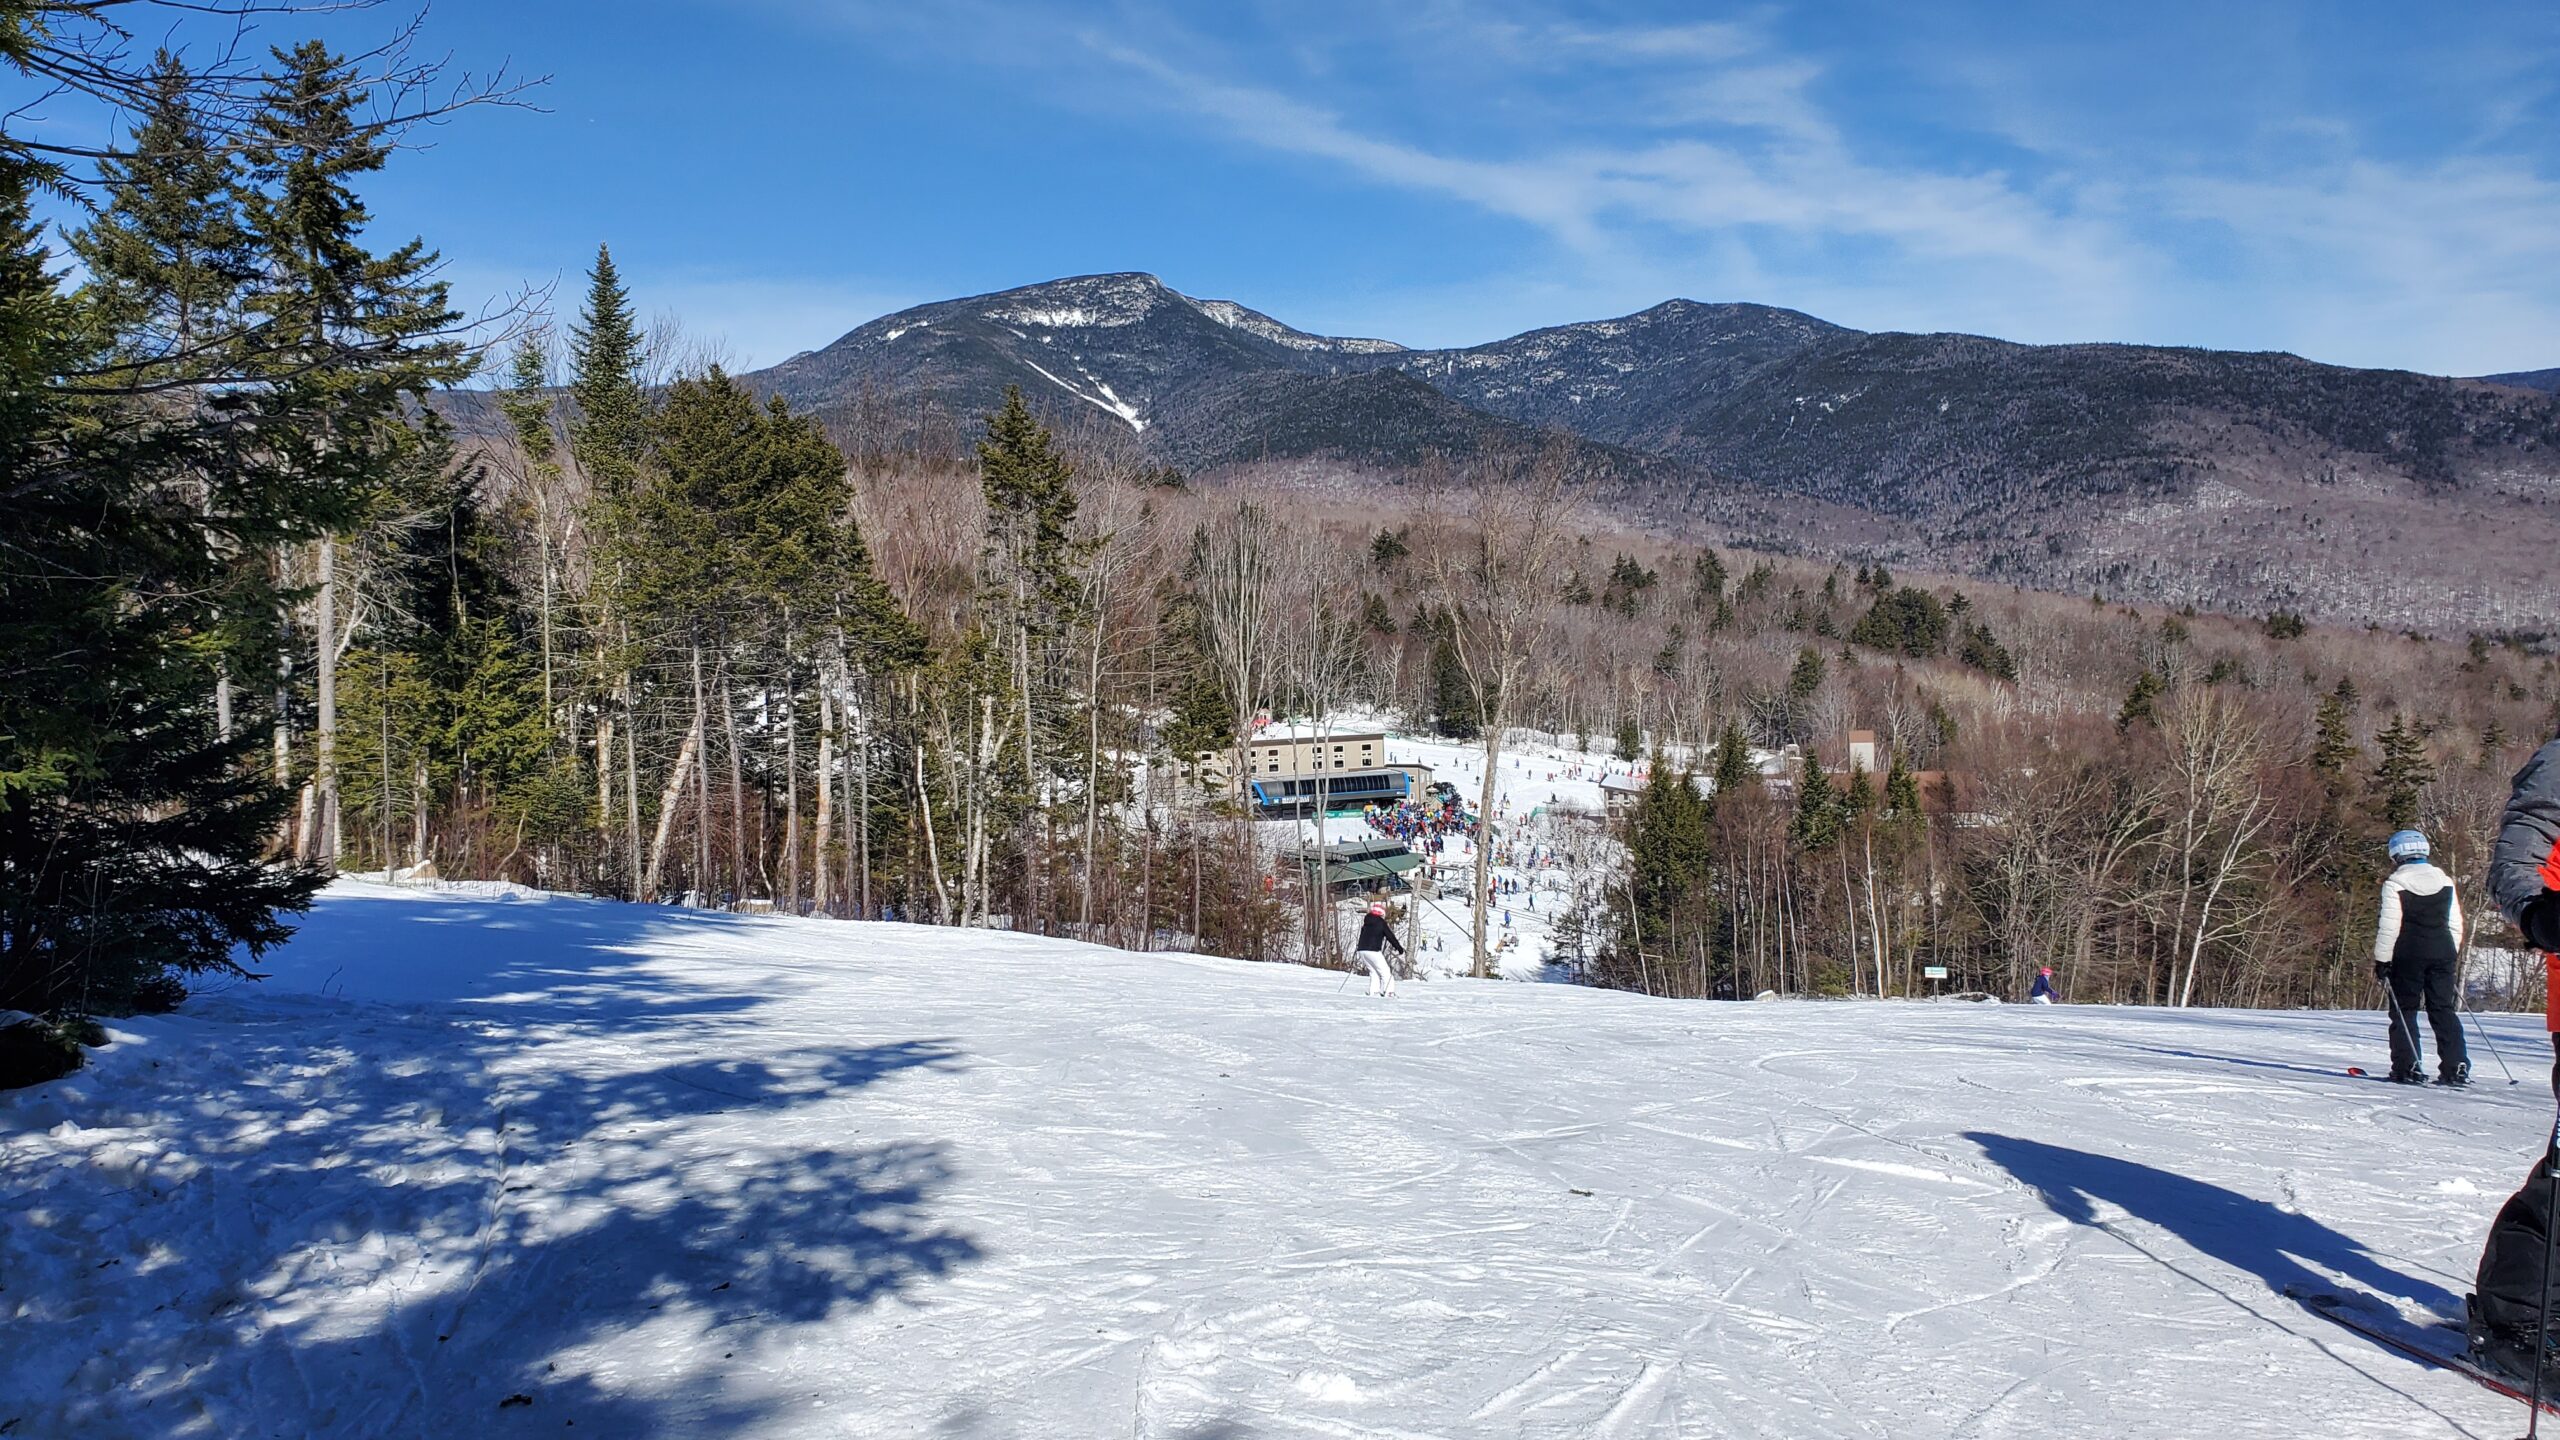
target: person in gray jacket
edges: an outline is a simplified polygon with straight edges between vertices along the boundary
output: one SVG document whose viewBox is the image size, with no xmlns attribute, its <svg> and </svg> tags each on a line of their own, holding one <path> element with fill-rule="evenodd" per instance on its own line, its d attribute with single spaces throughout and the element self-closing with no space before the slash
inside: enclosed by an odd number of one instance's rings
<svg viewBox="0 0 2560 1440">
<path fill-rule="evenodd" d="M 2467 1086 L 2469 1070 L 2458 1002 L 2464 917 L 2452 877 L 2430 862 L 2430 842 L 2417 830 L 2402 830 L 2389 837 L 2386 848 L 2395 868 L 2383 884 L 2374 957 L 2375 977 L 2388 985 L 2393 1001 L 2390 1037 L 2391 1079 L 2398 1084 L 2424 1083 L 2417 1019 L 2422 1007 L 2436 1038 L 2439 1085 Z"/>
<path fill-rule="evenodd" d="M 2551 1269 L 2553 1201 L 2560 1196 L 2560 1133 L 2556 1133 L 2532 1174 L 2502 1208 L 2491 1228 L 2468 1305 L 2471 1356 L 2527 1385 L 2540 1379 L 2546 1400 L 2552 1392 L 2560 1329 L 2545 1322 L 2560 1311 Z M 2502 913 L 2545 958 L 2546 1026 L 2554 1036 L 2554 1094 L 2560 1097 L 2560 738 L 2544 745 L 2517 773 L 2489 862 L 2488 891 Z"/>
<path fill-rule="evenodd" d="M 2490 859 L 2488 882 L 2493 901 L 2531 946 L 2546 953 L 2546 1026 L 2555 1036 L 2554 1096 L 2560 1096 L 2560 738 L 2543 745 L 2514 776 L 2510 797 Z"/>
</svg>

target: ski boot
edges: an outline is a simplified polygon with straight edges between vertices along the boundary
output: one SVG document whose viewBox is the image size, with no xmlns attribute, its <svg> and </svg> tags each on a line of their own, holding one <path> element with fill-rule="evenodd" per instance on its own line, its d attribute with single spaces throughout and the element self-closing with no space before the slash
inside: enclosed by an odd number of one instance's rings
<svg viewBox="0 0 2560 1440">
<path fill-rule="evenodd" d="M 2476 1295 L 2465 1295 L 2467 1357 L 2473 1364 L 2522 1388 L 2533 1385 L 2536 1368 L 2534 1337 L 2528 1333 L 2489 1325 L 2479 1314 Z M 2545 1335 L 2542 1380 L 2543 1395 L 2547 1401 L 2560 1386 L 2560 1336 Z"/>
<path fill-rule="evenodd" d="M 2390 1081 L 2395 1084 L 2406 1085 L 2423 1085 L 2427 1082 L 2423 1073 L 2415 1068 L 2395 1068 L 2389 1075 Z"/>
<path fill-rule="evenodd" d="M 2470 1084 L 2470 1067 L 2465 1063 L 2444 1068 L 2439 1074 L 2436 1083 L 2440 1086 L 2454 1088 L 2468 1088 Z"/>
</svg>

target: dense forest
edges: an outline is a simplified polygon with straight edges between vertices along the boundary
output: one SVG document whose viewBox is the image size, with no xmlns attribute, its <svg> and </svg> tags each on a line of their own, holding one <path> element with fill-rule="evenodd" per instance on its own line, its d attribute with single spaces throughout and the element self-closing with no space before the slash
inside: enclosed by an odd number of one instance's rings
<svg viewBox="0 0 2560 1440">
<path fill-rule="evenodd" d="M 312 44 L 209 74 L 164 55 L 119 74 L 135 127 L 93 155 L 0 148 L 0 358 L 12 367 L 0 432 L 10 458 L 0 543 L 0 1007 L 75 1015 L 174 1002 L 186 974 L 245 969 L 334 870 L 502 879 L 623 899 L 1018 929 L 1266 959 L 1331 959 L 1330 927 L 1195 762 L 1239 743 L 1260 717 L 1375 711 L 1499 752 L 1519 732 L 1584 739 L 1652 767 L 1572 920 L 1580 979 L 1667 995 L 1920 994 L 1932 966 L 1955 988 L 2013 994 L 2052 964 L 2075 1000 L 2262 1005 L 2374 1004 L 2366 954 L 2384 832 L 2416 823 L 2473 888 L 2506 774 L 2560 719 L 2560 671 L 2534 636 L 2445 639 L 2186 612 L 1660 541 L 1609 522 L 1591 499 L 1616 482 L 1587 445 L 1529 434 L 1289 489 L 1195 484 L 1091 407 L 952 415 L 891 395 L 815 418 L 649 330 L 604 248 L 563 315 L 464 326 L 420 241 L 377 247 L 357 187 L 432 108 L 367 119 L 367 68 Z M 479 372 L 502 422 L 456 436 L 432 397 Z M 84 195 L 71 282 L 31 208 L 47 193 Z M 1849 765 L 1854 730 L 1879 736 L 1878 774 Z M 1485 867 L 1477 866 L 1475 964 L 1484 973 Z"/>
</svg>

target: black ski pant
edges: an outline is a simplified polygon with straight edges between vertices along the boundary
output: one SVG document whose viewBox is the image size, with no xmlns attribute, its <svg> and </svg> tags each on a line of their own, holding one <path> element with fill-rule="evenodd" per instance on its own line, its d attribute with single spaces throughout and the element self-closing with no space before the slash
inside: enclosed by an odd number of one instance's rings
<svg viewBox="0 0 2560 1440">
<path fill-rule="evenodd" d="M 2416 1074 L 2423 1068 L 2416 1022 L 2422 1009 L 2435 1036 L 2440 1074 L 2451 1074 L 2468 1063 L 2457 994 L 2458 961 L 2450 958 L 2395 962 L 2388 983 L 2395 1005 L 2390 1040 L 2391 1064 L 2396 1075 Z"/>
</svg>

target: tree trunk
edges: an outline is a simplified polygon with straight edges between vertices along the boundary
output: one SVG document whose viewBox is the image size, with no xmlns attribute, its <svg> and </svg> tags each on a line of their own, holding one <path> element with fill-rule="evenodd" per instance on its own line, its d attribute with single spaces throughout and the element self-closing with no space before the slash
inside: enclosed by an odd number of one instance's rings
<svg viewBox="0 0 2560 1440">
<path fill-rule="evenodd" d="M 800 846 L 801 833 L 797 783 L 797 711 L 799 695 L 796 675 L 790 675 L 784 698 L 785 716 L 785 800 L 786 804 L 785 845 L 785 884 L 789 913 L 800 914 L 801 889 Z"/>
<path fill-rule="evenodd" d="M 275 785 L 281 789 L 291 784 L 292 627 L 290 607 L 280 606 L 278 612 L 279 625 L 272 744 L 273 777 Z M 280 848 L 292 844 L 293 821 L 288 817 L 279 821 L 278 843 Z M 279 582 L 290 583 L 289 566 L 280 552 L 278 560 Z"/>
<path fill-rule="evenodd" d="M 413 774 L 411 866 L 424 866 L 428 853 L 428 809 L 427 796 L 429 777 L 425 761 L 422 757 L 415 765 Z"/>
<path fill-rule="evenodd" d="M 1153 873 L 1158 839 L 1154 801 L 1156 768 L 1150 756 L 1147 768 L 1146 790 L 1142 801 L 1144 808 L 1144 847 L 1142 855 L 1141 908 L 1138 950 L 1151 951 L 1154 928 L 1153 889 Z"/>
<path fill-rule="evenodd" d="M 848 864 L 856 866 L 856 887 L 849 887 L 848 894 L 858 905 L 857 915 L 864 919 L 874 918 L 870 888 L 871 857 L 870 846 L 871 809 L 869 804 L 870 770 L 873 751 L 870 738 L 871 694 L 866 684 L 861 700 L 858 745 L 848 759 L 854 770 L 848 781 L 858 786 L 857 802 L 848 814 L 848 825 L 853 827 L 855 844 L 848 847 Z M 846 696 L 847 705 L 855 702 L 855 696 L 849 684 Z"/>
<path fill-rule="evenodd" d="M 600 830 L 600 841 L 609 845 L 613 824 L 613 762 L 616 725 L 611 711 L 600 706 L 600 715 L 594 738 L 597 797 L 597 814 Z"/>
<path fill-rule="evenodd" d="M 1088 749 L 1085 782 L 1086 787 L 1079 925 L 1083 938 L 1090 941 L 1096 876 L 1095 858 L 1098 832 L 1100 775 L 1099 744 L 1100 685 L 1104 627 L 1098 612 L 1093 623 L 1093 639 L 1089 655 L 1086 707 L 1088 719 Z"/>
<path fill-rule="evenodd" d="M 336 678 L 337 665 L 336 546 L 335 538 L 325 537 L 316 542 L 318 587 L 315 599 L 315 636 L 317 708 L 314 785 L 318 816 L 318 860 L 333 867 L 339 854 L 341 837 L 338 822 L 338 783 L 335 765 L 337 713 Z"/>
<path fill-rule="evenodd" d="M 557 726 L 555 709 L 553 596 L 554 578 L 547 490 L 538 503 L 537 516 L 539 534 L 541 578 L 540 595 L 541 646 L 544 683 L 544 714 L 546 731 Z"/>
<path fill-rule="evenodd" d="M 694 769 L 695 791 L 695 870 L 692 886 L 697 905 L 707 908 L 711 902 L 711 798 L 706 757 L 698 751 Z M 701 737 L 702 747 L 707 748 L 707 703 L 700 645 L 696 642 L 691 648 L 691 672 L 695 726 Z"/>
<path fill-rule="evenodd" d="M 744 900 L 747 886 L 743 793 L 743 769 L 739 742 L 734 722 L 734 693 L 727 679 L 727 659 L 724 654 L 716 682 L 718 711 L 724 731 L 729 775 L 731 835 L 731 903 L 733 907 Z"/>
<path fill-rule="evenodd" d="M 927 853 L 927 866 L 936 899 L 938 923 L 949 924 L 952 920 L 952 904 L 940 863 L 937 836 L 932 814 L 932 799 L 925 766 L 925 746 L 918 742 L 911 751 L 913 762 L 919 815 L 922 823 Z"/>
<path fill-rule="evenodd" d="M 623 682 L 624 725 L 623 732 L 625 836 L 628 883 L 635 901 L 645 898 L 645 892 L 641 889 L 640 816 L 636 746 L 637 722 L 630 677 L 626 676 Z"/>
<path fill-rule="evenodd" d="M 833 778 L 836 728 L 841 717 L 826 677 L 822 674 L 816 685 L 820 729 L 814 775 L 815 811 L 811 850 L 811 907 L 814 913 L 826 913 L 831 901 L 828 867 L 825 852 L 832 837 L 834 819 Z"/>
<path fill-rule="evenodd" d="M 703 737 L 703 720 L 698 714 L 687 731 L 661 794 L 660 806 L 649 851 L 642 889 L 645 895 L 654 896 L 658 891 L 664 857 L 689 769 L 695 762 Z"/>
<path fill-rule="evenodd" d="M 1493 809 L 1498 766 L 1502 750 L 1501 715 L 1487 716 L 1483 732 L 1486 763 L 1480 793 L 1479 834 L 1476 838 L 1472 885 L 1475 904 L 1472 928 L 1472 974 L 1481 980 L 1492 976 L 1492 957 L 1486 941 L 1491 892 Z M 1498 698 L 1495 709 L 1507 712 L 1508 698 Z M 1507 697 L 1511 687 L 1506 684 L 1502 694 Z"/>
</svg>

